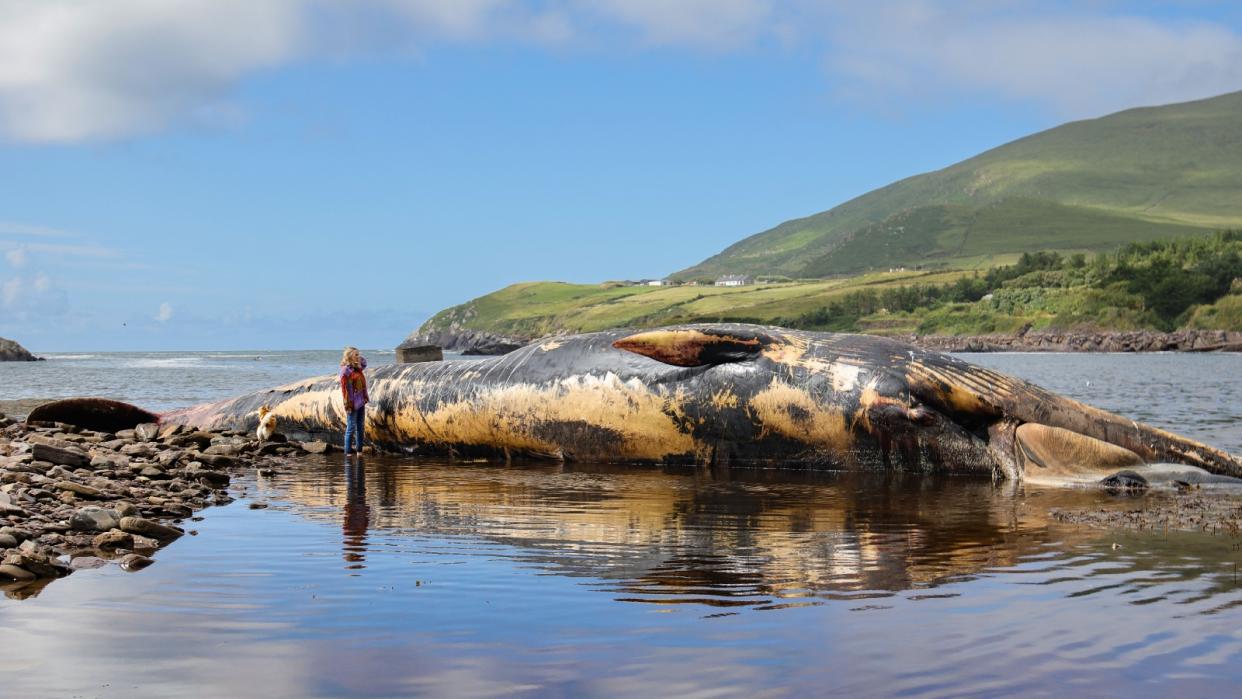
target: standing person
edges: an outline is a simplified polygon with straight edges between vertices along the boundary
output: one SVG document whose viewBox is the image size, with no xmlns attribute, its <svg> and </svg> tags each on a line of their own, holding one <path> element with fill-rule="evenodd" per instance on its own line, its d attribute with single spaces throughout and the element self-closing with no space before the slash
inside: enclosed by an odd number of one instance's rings
<svg viewBox="0 0 1242 699">
<path fill-rule="evenodd" d="M 344 448 L 346 456 L 350 455 L 352 438 L 355 452 L 361 452 L 364 437 L 365 423 L 365 406 L 369 399 L 364 372 L 367 364 L 356 347 L 346 347 L 341 362 L 340 382 L 347 419 Z"/>
</svg>

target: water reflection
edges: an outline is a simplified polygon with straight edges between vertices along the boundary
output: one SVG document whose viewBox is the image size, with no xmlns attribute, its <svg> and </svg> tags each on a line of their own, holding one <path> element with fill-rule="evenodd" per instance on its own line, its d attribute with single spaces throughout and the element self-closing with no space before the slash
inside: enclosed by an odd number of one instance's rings
<svg viewBox="0 0 1242 699">
<path fill-rule="evenodd" d="M 363 459 L 360 455 L 352 462 L 346 457 L 344 467 L 347 490 L 346 498 L 343 508 L 343 541 L 342 550 L 347 569 L 364 569 L 370 511 L 366 494 L 366 469 Z"/>
<path fill-rule="evenodd" d="M 113 568 L 78 573 L 47 588 L 37 599 L 0 604 L 0 672 L 8 696 L 461 696 L 720 696 L 724 695 L 981 696 L 1063 693 L 1139 696 L 1234 694 L 1242 673 L 1242 601 L 1235 538 L 1197 533 L 1100 531 L 1062 526 L 1046 516 L 1051 507 L 1144 507 L 1147 498 L 1115 499 L 1095 491 L 1028 491 L 968 479 L 869 474 L 634 469 L 612 466 L 450 464 L 376 458 L 348 466 L 335 459 L 289 463 L 275 478 L 241 478 L 237 484 L 272 507 L 253 511 L 242 502 L 208 511 L 200 532 L 158 552 L 157 564 L 131 576 Z"/>
<path fill-rule="evenodd" d="M 1099 498 L 1095 493 L 1029 493 L 986 481 L 879 473 L 817 474 L 758 470 L 722 473 L 703 470 L 641 469 L 603 465 L 520 465 L 454 464 L 373 458 L 364 466 L 305 462 L 274 485 L 266 497 L 289 500 L 295 512 L 310 518 L 340 517 L 343 524 L 343 555 L 349 569 L 360 572 L 369 552 L 368 528 L 384 549 L 418 557 L 437 547 L 440 554 L 484 542 L 514 548 L 504 555 L 561 575 L 592 578 L 591 584 L 625 601 L 660 604 L 689 602 L 720 607 L 747 606 L 766 609 L 799 601 L 872 597 L 970 579 L 988 569 L 1015 565 L 1025 557 L 1039 555 L 1052 540 L 1062 546 L 1098 536 L 1094 531 L 1057 528 L 1046 516 L 1051 495 L 1062 505 Z"/>
</svg>

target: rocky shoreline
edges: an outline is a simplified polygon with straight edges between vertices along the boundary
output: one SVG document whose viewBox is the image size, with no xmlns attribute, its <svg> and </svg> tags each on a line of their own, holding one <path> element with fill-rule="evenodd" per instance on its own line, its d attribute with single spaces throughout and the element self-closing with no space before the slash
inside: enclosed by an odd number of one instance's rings
<svg viewBox="0 0 1242 699">
<path fill-rule="evenodd" d="M 1025 330 L 1014 334 L 948 336 L 932 335 L 899 335 L 894 338 L 930 349 L 948 352 L 1197 352 L 1223 351 L 1242 352 L 1242 332 L 1217 330 L 1181 330 L 1168 333 L 1148 330 L 1126 331 L 1101 331 Z M 465 329 L 447 329 L 412 333 L 403 344 L 414 345 L 432 345 L 469 355 L 502 355 L 542 338 L 526 338 Z"/>
<path fill-rule="evenodd" d="M 446 351 L 455 351 L 465 355 L 502 355 L 513 351 L 537 339 L 508 336 L 482 331 L 449 328 L 445 330 L 436 330 L 424 332 L 416 331 L 408 336 L 401 346 L 437 346 Z"/>
<path fill-rule="evenodd" d="M 1242 332 L 1207 330 L 1183 330 L 1166 333 L 1146 330 L 1134 331 L 1085 332 L 1067 331 L 1025 331 L 1011 335 L 951 336 L 902 336 L 898 338 L 929 349 L 950 352 L 1179 352 L 1242 351 Z"/>
<path fill-rule="evenodd" d="M 333 447 L 325 442 L 292 443 L 279 437 L 261 444 L 251 435 L 231 431 L 208 432 L 151 423 L 111 434 L 58 423 L 28 424 L 0 415 L 0 588 L 8 597 L 23 599 L 37 594 L 47 583 L 81 569 L 116 564 L 132 572 L 150 565 L 155 551 L 189 532 L 181 525 L 207 506 L 227 504 L 235 499 L 227 492 L 233 470 L 247 468 L 272 476 L 286 457 L 327 452 Z"/>
</svg>

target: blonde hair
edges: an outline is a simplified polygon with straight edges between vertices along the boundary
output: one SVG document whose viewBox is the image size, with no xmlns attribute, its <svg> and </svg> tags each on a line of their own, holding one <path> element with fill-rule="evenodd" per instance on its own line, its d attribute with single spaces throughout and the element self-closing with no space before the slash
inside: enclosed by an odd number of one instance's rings
<svg viewBox="0 0 1242 699">
<path fill-rule="evenodd" d="M 340 364 L 341 367 L 348 366 L 355 368 L 360 368 L 361 362 L 361 356 L 359 350 L 355 347 L 347 346 L 344 350 Z"/>
</svg>

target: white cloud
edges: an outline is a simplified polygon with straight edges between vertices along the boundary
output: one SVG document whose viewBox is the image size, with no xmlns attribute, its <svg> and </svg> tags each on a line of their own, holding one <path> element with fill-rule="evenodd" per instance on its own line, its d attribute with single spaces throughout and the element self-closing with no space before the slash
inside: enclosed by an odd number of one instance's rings
<svg viewBox="0 0 1242 699">
<path fill-rule="evenodd" d="M 0 320 L 15 318 L 24 320 L 33 317 L 44 318 L 63 315 L 68 309 L 68 299 L 64 290 L 60 288 L 46 274 L 38 274 L 31 278 L 17 276 L 7 279 L 0 286 L 0 306 L 5 312 L 0 315 Z"/>
<path fill-rule="evenodd" d="M 646 41 L 655 44 L 680 44 L 721 48 L 731 48 L 743 45 L 768 32 L 771 28 L 769 22 L 774 16 L 774 3 L 769 0 L 680 0 L 672 3 L 667 0 L 591 0 L 580 4 L 605 17 L 638 28 Z"/>
<path fill-rule="evenodd" d="M 0 137 L 27 142 L 75 142 L 132 136 L 188 121 L 225 127 L 246 122 L 245 110 L 233 101 L 238 85 L 252 75 L 304 60 L 417 49 L 439 41 L 491 41 L 570 44 L 589 51 L 623 42 L 724 51 L 793 44 L 822 57 L 835 90 L 876 100 L 916 98 L 976 92 L 1053 108 L 1073 117 L 1126 107 L 1202 97 L 1242 88 L 1242 36 L 1225 24 L 1118 15 L 1115 3 L 1039 3 L 1032 0 L 875 0 L 865 3 L 800 0 L 262 0 L 108 0 L 0 0 Z"/>
<path fill-rule="evenodd" d="M 1000 10 L 980 10 L 978 4 L 898 0 L 845 9 L 833 16 L 828 72 L 844 81 L 846 91 L 882 100 L 894 97 L 927 97 L 946 92 L 977 92 L 1049 107 L 1068 117 L 1094 116 L 1133 106 L 1166 103 L 1206 97 L 1242 88 L 1242 36 L 1226 27 L 1203 22 L 1175 22 L 1136 17 L 1047 12 L 1029 3 L 1005 3 Z"/>
<path fill-rule="evenodd" d="M 172 305 L 166 301 L 160 304 L 157 314 L 154 319 L 161 323 L 166 322 L 172 318 L 174 313 Z"/>
<path fill-rule="evenodd" d="M 23 247 L 17 247 L 5 251 L 4 256 L 9 265 L 15 269 L 19 269 L 25 266 L 28 260 L 26 249 Z"/>
<path fill-rule="evenodd" d="M 105 2 L 0 0 L 0 130 L 17 140 L 39 142 L 74 141 L 110 137 L 160 127 L 173 118 L 204 109 L 227 96 L 227 91 L 248 74 L 285 62 L 297 52 L 304 2 L 289 0 L 116 0 Z"/>
</svg>

